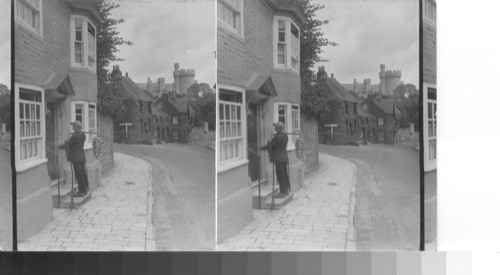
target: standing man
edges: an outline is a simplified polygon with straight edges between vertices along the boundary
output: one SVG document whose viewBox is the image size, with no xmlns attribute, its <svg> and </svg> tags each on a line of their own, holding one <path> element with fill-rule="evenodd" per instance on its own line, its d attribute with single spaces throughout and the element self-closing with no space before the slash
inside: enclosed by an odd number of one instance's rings
<svg viewBox="0 0 500 275">
<path fill-rule="evenodd" d="M 283 123 L 277 122 L 273 124 L 275 128 L 276 133 L 270 141 L 264 146 L 260 148 L 263 150 L 268 150 L 270 155 L 270 159 L 274 164 L 276 168 L 276 173 L 280 189 L 280 193 L 275 197 L 282 198 L 288 196 L 290 190 L 290 186 L 289 181 L 287 170 L 288 164 L 288 157 L 286 149 L 288 142 L 288 135 L 284 131 L 285 127 Z"/>
<path fill-rule="evenodd" d="M 86 138 L 85 134 L 82 131 L 82 125 L 80 121 L 75 121 L 71 123 L 74 132 L 71 136 L 69 140 L 67 140 L 63 146 L 66 149 L 68 161 L 72 164 L 78 185 L 78 192 L 74 197 L 82 197 L 87 195 L 88 187 L 88 181 L 86 167 L 86 161 L 84 149 L 83 149 Z"/>
</svg>

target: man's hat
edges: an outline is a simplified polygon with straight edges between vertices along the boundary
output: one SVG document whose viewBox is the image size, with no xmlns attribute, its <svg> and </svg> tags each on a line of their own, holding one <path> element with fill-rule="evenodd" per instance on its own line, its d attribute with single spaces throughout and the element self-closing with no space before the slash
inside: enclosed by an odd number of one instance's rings
<svg viewBox="0 0 500 275">
<path fill-rule="evenodd" d="M 71 122 L 71 125 L 77 127 L 81 129 L 82 127 L 82 123 L 79 121 L 75 121 Z"/>
<path fill-rule="evenodd" d="M 281 122 L 276 122 L 272 124 L 274 125 L 273 126 L 277 127 L 277 128 L 282 130 L 285 129 L 285 125 Z"/>
</svg>

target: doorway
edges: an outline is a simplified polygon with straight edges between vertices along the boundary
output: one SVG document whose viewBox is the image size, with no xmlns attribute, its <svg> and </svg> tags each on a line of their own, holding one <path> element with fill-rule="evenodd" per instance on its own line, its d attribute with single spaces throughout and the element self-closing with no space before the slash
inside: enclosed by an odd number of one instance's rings
<svg viewBox="0 0 500 275">
<path fill-rule="evenodd" d="M 248 174 L 252 182 L 258 180 L 260 175 L 260 166 L 259 162 L 260 154 L 258 136 L 258 105 L 250 102 L 249 106 L 247 118 L 247 135 L 248 157 L 249 162 L 248 169 Z"/>
<path fill-rule="evenodd" d="M 56 143 L 57 139 L 56 138 L 56 107 L 54 102 L 48 102 L 47 105 L 46 120 L 45 118 L 46 124 L 46 156 L 48 161 L 47 164 L 48 173 L 51 180 L 52 181 L 57 179 L 57 165 L 56 156 L 58 152 L 58 147 Z"/>
</svg>

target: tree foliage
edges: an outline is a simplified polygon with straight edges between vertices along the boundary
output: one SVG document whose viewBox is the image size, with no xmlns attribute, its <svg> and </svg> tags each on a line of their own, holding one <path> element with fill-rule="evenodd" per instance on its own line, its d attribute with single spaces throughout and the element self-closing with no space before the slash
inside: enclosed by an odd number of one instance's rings
<svg viewBox="0 0 500 275">
<path fill-rule="evenodd" d="M 191 100 L 193 100 L 195 106 L 196 111 L 193 123 L 193 125 L 197 127 L 201 127 L 204 122 L 208 122 L 209 130 L 215 130 L 216 110 L 216 98 L 214 90 L 206 83 L 195 83 L 188 88 L 188 92 Z"/>
<path fill-rule="evenodd" d="M 10 129 L 11 106 L 11 95 L 6 85 L 2 84 L 0 84 L 0 123 L 6 123 L 6 129 Z"/>
<path fill-rule="evenodd" d="M 126 40 L 121 37 L 117 27 L 120 24 L 124 22 L 124 19 L 116 19 L 112 18 L 112 11 L 120 6 L 119 4 L 102 0 L 100 0 L 99 5 L 100 13 L 103 19 L 103 21 L 98 29 L 97 50 L 97 67 L 98 89 L 98 109 L 114 117 L 118 116 L 124 99 L 122 95 L 115 86 L 111 85 L 110 86 L 111 78 L 107 68 L 111 62 L 122 61 L 124 60 L 116 55 L 119 51 L 118 47 L 122 45 L 132 45 L 132 42 Z"/>
<path fill-rule="evenodd" d="M 299 0 L 306 17 L 306 21 L 301 28 L 301 38 L 300 42 L 301 46 L 300 59 L 300 67 L 302 95 L 302 105 L 303 111 L 315 116 L 319 116 L 325 101 L 320 93 L 318 93 L 318 89 L 312 87 L 313 82 L 316 80 L 315 74 L 313 68 L 316 63 L 329 61 L 322 58 L 323 48 L 329 46 L 335 46 L 338 44 L 328 40 L 321 29 L 325 25 L 330 22 L 327 20 L 321 20 L 317 18 L 317 12 L 325 7 L 319 4 L 315 4 L 312 0 Z"/>
<path fill-rule="evenodd" d="M 399 122 L 399 126 L 403 128 L 408 127 L 413 122 L 416 128 L 419 124 L 419 92 L 415 85 L 411 84 L 401 84 L 395 88 L 394 93 L 394 99 L 396 107 L 401 111 L 401 117 Z"/>
</svg>

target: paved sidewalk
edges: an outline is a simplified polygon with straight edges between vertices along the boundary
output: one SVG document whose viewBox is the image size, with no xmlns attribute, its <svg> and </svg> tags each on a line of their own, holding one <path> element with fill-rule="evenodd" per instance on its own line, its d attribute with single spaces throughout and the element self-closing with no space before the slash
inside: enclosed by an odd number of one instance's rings
<svg viewBox="0 0 500 275">
<path fill-rule="evenodd" d="M 101 186 L 94 191 L 91 200 L 79 208 L 74 210 L 64 209 L 54 209 L 52 221 L 36 235 L 19 244 L 19 251 L 150 251 L 155 250 L 154 233 L 152 222 L 152 185 L 151 168 L 150 164 L 142 159 L 119 153 L 114 153 L 115 164 L 112 170 L 103 176 Z"/>
<path fill-rule="evenodd" d="M 347 160 L 320 153 L 320 166 L 318 170 L 307 176 L 305 180 L 305 185 L 294 194 L 294 199 L 283 208 L 275 211 L 265 210 L 254 210 L 254 220 L 237 235 L 218 245 L 217 250 L 248 251 L 322 251 L 355 250 L 355 233 L 353 221 L 355 204 L 355 165 Z"/>
</svg>

